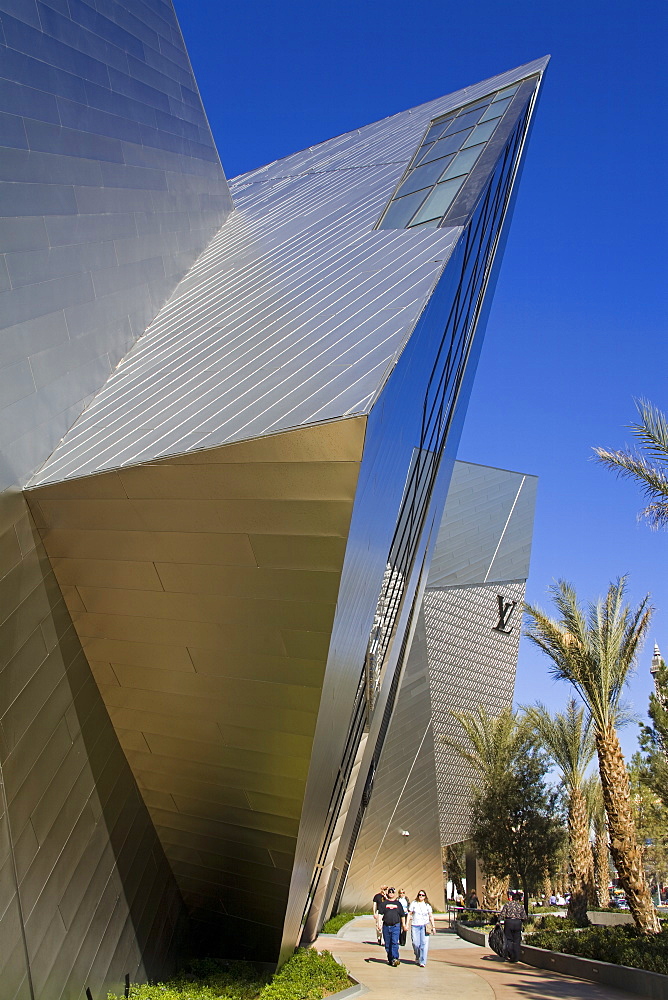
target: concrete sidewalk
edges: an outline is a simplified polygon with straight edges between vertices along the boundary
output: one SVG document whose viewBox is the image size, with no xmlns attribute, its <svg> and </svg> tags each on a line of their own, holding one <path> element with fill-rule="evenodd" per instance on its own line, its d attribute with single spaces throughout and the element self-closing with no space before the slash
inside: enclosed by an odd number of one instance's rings
<svg viewBox="0 0 668 1000">
<path fill-rule="evenodd" d="M 401 964 L 397 969 L 388 966 L 384 949 L 377 945 L 373 917 L 365 916 L 354 919 L 335 936 L 321 935 L 317 942 L 317 948 L 330 950 L 348 969 L 351 975 L 369 989 L 369 1000 L 396 1000 L 397 996 L 416 989 L 424 1000 L 443 1000 L 447 997 L 455 997 L 459 1000 L 563 1000 L 638 1000 L 637 995 L 520 964 L 503 963 L 490 949 L 463 942 L 453 931 L 448 931 L 445 919 L 437 920 L 438 933 L 430 939 L 429 958 L 426 968 L 421 968 L 415 963 L 410 943 L 400 950 Z"/>
</svg>

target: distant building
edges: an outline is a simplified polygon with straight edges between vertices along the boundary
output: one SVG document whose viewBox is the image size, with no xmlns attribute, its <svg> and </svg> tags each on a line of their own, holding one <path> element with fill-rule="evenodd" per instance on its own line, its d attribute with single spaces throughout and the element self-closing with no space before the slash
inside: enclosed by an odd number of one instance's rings
<svg viewBox="0 0 668 1000">
<path fill-rule="evenodd" d="M 513 193 L 546 59 L 359 129 L 226 182 L 169 0 L 52 5 L 0 1 L 4 43 L 0 263 L 3 481 L 0 568 L 4 597 L 0 644 L 1 891 L 0 968 L 4 995 L 22 1000 L 99 996 L 131 979 L 167 975 L 185 934 L 210 951 L 278 961 L 317 926 L 337 887 L 337 860 L 360 808 L 371 760 L 392 716 L 443 509 Z"/>
<path fill-rule="evenodd" d="M 456 461 L 408 660 L 399 688 L 396 707 L 382 746 L 377 751 L 366 789 L 367 803 L 358 820 L 358 836 L 348 847 L 348 859 L 343 861 L 339 895 L 343 909 L 363 909 L 379 886 L 389 878 L 414 892 L 425 887 L 435 906 L 443 907 L 442 848 L 469 838 L 469 792 L 475 772 L 443 742 L 445 737 L 457 739 L 462 730 L 450 713 L 456 710 L 475 711 L 480 705 L 492 713 L 512 704 L 526 579 L 528 575 L 537 479 L 533 476 Z"/>
</svg>

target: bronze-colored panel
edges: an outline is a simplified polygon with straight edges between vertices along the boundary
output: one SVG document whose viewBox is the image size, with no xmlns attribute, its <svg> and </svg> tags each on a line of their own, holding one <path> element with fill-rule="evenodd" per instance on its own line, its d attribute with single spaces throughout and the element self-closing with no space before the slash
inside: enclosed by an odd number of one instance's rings
<svg viewBox="0 0 668 1000">
<path fill-rule="evenodd" d="M 198 741 L 188 740 L 174 736 L 172 737 L 149 733 L 145 733 L 146 740 L 152 752 L 159 754 L 179 749 L 192 760 L 199 760 L 205 763 L 215 763 L 224 759 L 225 765 L 239 770 L 260 771 L 267 775 L 289 778 L 299 781 L 305 780 L 308 764 L 302 759 L 294 757 L 283 757 L 279 754 L 256 752 L 227 747 L 223 756 L 221 749 L 216 745 Z"/>
<path fill-rule="evenodd" d="M 75 612 L 72 616 L 77 632 L 85 639 L 81 644 L 86 645 L 85 638 L 99 638 L 153 644 L 172 643 L 184 647 L 197 646 L 230 654 L 249 652 L 268 653 L 279 656 L 286 655 L 286 647 L 280 632 L 259 622 L 253 630 L 226 625 L 220 626 L 211 623 L 148 618 L 117 614 L 92 614 Z M 309 654 L 294 654 L 305 656 Z"/>
<path fill-rule="evenodd" d="M 316 426 L 103 474 L 91 480 L 71 480 L 29 492 L 40 521 L 43 538 L 106 707 L 182 890 L 197 908 L 234 913 L 243 893 L 245 919 L 280 925 L 301 812 L 366 425 L 364 418 Z"/>
<path fill-rule="evenodd" d="M 114 471 L 100 475 L 94 475 L 77 480 L 77 490 L 73 492 L 71 480 L 49 485 L 49 498 L 54 500 L 59 499 L 70 499 L 74 494 L 79 499 L 100 500 L 127 499 L 127 495 L 121 478 L 118 472 Z"/>
<path fill-rule="evenodd" d="M 226 464 L 222 475 L 211 476 L 212 465 L 189 464 L 187 471 L 181 466 L 167 464 L 124 469 L 118 475 L 130 499 L 183 499 L 198 500 L 273 499 L 277 496 L 299 500 L 328 499 L 351 500 L 354 496 L 360 462 L 322 462 L 279 462 Z"/>
<path fill-rule="evenodd" d="M 92 660 L 88 660 L 94 677 L 97 684 L 100 689 L 111 686 L 118 686 L 119 682 L 111 664 L 106 662 Z"/>
<path fill-rule="evenodd" d="M 158 562 L 155 566 L 159 575 L 159 580 L 165 591 L 182 593 L 232 596 L 248 599 L 274 599 L 279 592 L 282 600 L 307 601 L 327 603 L 335 603 L 338 594 L 339 572 L 323 572 L 267 568 L 255 568 L 168 563 Z"/>
<path fill-rule="evenodd" d="M 132 642 L 102 638 L 95 638 L 82 636 L 82 645 L 89 660 L 104 660 L 118 664 L 164 668 L 165 671 L 181 671 L 194 672 L 193 662 L 186 648 L 172 645 L 162 645 L 145 642 Z"/>
<path fill-rule="evenodd" d="M 266 624 L 275 622 L 277 627 L 297 630 L 310 628 L 316 631 L 328 631 L 331 627 L 335 605 L 317 602 L 316 598 L 310 603 L 277 599 L 251 599 L 205 594 L 172 593 L 149 591 L 131 591 L 86 587 L 77 587 L 78 598 L 73 595 L 73 611 L 84 610 L 89 613 L 154 618 L 180 619 L 190 622 L 208 622 L 252 628 L 258 617 Z M 76 605 L 79 597 L 85 606 L 81 609 Z"/>
<path fill-rule="evenodd" d="M 258 682 L 267 681 L 320 688 L 324 669 L 322 660 L 270 655 L 260 653 L 238 652 L 232 658 L 221 658 L 219 654 L 211 650 L 188 646 L 188 652 L 197 673 L 216 677 L 244 679 L 253 678 Z"/>
<path fill-rule="evenodd" d="M 107 588 L 117 588 L 129 590 L 154 590 L 161 591 L 163 587 L 153 562 L 143 562 L 127 560 L 71 559 L 58 558 L 53 560 L 53 566 L 62 589 L 64 585 L 100 587 Z"/>
<path fill-rule="evenodd" d="M 150 747 L 153 734 L 172 736 L 181 739 L 202 741 L 204 745 L 219 743 L 222 749 L 223 743 L 220 731 L 216 723 L 192 718 L 176 718 L 172 716 L 151 713 L 145 710 L 136 711 L 126 708 L 116 708 L 109 697 L 109 689 L 105 688 L 102 693 L 108 703 L 110 717 L 115 727 L 142 732 Z"/>
<path fill-rule="evenodd" d="M 125 751 L 136 750 L 136 751 L 150 753 L 148 745 L 142 733 L 132 730 L 125 730 L 115 727 L 118 738 Z"/>
<path fill-rule="evenodd" d="M 319 535 L 345 537 L 349 527 L 351 502 L 343 500 L 286 500 L 282 498 L 271 500 L 135 500 L 128 504 L 132 512 L 121 526 L 129 527 L 128 520 L 137 525 L 136 530 L 183 530 L 187 527 L 194 531 L 222 531 L 236 533 Z M 96 527 L 105 523 L 103 511 L 87 510 L 83 513 L 82 504 L 75 501 L 53 501 L 54 506 L 59 505 L 55 513 L 63 526 L 71 526 L 71 519 L 84 516 L 83 526 Z M 121 517 L 119 509 L 109 509 L 109 516 L 112 521 Z M 90 504 L 121 505 L 120 501 L 91 501 Z M 65 509 L 64 503 L 71 503 L 72 507 Z"/>
<path fill-rule="evenodd" d="M 176 813 L 154 810 L 152 814 L 157 828 L 165 827 L 186 832 L 193 838 L 193 846 L 196 850 L 198 837 L 229 840 L 240 844 L 279 850 L 285 853 L 294 853 L 295 839 L 276 832 L 270 833 L 245 826 L 225 823 L 212 818 L 206 818 L 184 813 Z"/>
<path fill-rule="evenodd" d="M 313 631 L 292 631 L 282 628 L 281 633 L 286 650 L 289 656 L 304 658 L 314 658 L 319 657 L 326 658 L 329 645 L 329 633 Z"/>
<path fill-rule="evenodd" d="M 222 698 L 235 713 L 245 708 L 260 713 L 257 717 L 249 712 L 246 717 L 236 716 L 236 721 L 255 728 L 266 728 L 270 717 L 264 717 L 264 710 L 292 712 L 289 732 L 310 732 L 309 720 L 317 710 L 320 695 L 316 688 L 274 683 L 270 681 L 249 679 L 244 686 L 230 685 L 229 679 L 198 673 L 195 677 L 185 672 L 164 671 L 164 684 L 160 684 L 160 671 L 118 664 L 114 665 L 115 685 L 120 682 L 121 688 L 109 692 L 109 703 L 121 707 L 131 707 L 174 714 L 194 715 L 198 718 L 221 720 L 219 703 Z"/>
<path fill-rule="evenodd" d="M 282 461 L 307 462 L 321 461 L 340 462 L 360 462 L 366 428 L 366 417 L 355 417 L 302 428 L 228 445 L 221 448 L 181 455 L 168 460 L 170 464 L 189 465 L 209 461 L 216 463 L 241 463 Z"/>
<path fill-rule="evenodd" d="M 222 566 L 256 566 L 256 559 L 247 535 L 222 532 L 205 533 L 192 531 L 144 532 L 121 530 L 53 529 L 49 527 L 44 532 L 45 544 L 52 558 L 93 559 L 99 560 L 162 561 Z M 337 538 L 328 541 L 341 547 L 342 541 Z"/>
<path fill-rule="evenodd" d="M 247 767 L 233 768 L 221 763 L 205 761 L 200 759 L 192 760 L 179 756 L 180 746 L 173 747 L 173 753 L 150 751 L 147 744 L 138 750 L 128 745 L 123 731 L 119 731 L 120 742 L 124 746 L 127 757 L 140 783 L 145 773 L 169 775 L 177 773 L 186 780 L 218 782 L 225 787 L 245 790 L 249 793 L 255 790 L 263 793 L 300 799 L 301 793 L 301 785 L 292 779 L 250 770 L 251 761 Z"/>
</svg>

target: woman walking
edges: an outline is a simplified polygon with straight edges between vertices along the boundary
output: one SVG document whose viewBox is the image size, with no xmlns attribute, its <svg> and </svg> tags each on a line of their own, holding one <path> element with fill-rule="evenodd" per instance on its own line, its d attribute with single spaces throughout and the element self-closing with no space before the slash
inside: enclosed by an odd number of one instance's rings
<svg viewBox="0 0 668 1000">
<path fill-rule="evenodd" d="M 505 961 L 517 962 L 520 957 L 522 922 L 528 918 L 522 902 L 523 896 L 522 892 L 508 893 L 508 900 L 501 909 L 498 917 L 504 921 L 505 951 Z"/>
<path fill-rule="evenodd" d="M 421 968 L 426 966 L 428 949 L 428 935 L 436 933 L 433 917 L 433 911 L 425 891 L 421 889 L 409 907 L 408 922 L 411 932 L 411 938 L 416 960 Z"/>
</svg>

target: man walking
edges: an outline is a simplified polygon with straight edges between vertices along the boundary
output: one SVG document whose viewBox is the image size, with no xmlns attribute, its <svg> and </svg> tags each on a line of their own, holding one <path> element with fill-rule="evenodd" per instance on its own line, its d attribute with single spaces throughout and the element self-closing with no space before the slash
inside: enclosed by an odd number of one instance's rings
<svg viewBox="0 0 668 1000">
<path fill-rule="evenodd" d="M 400 966 L 399 955 L 399 939 L 401 931 L 406 931 L 406 920 L 404 908 L 397 898 L 396 887 L 388 887 L 385 899 L 378 904 L 378 912 L 382 919 L 382 931 L 389 964 L 395 967 Z"/>
</svg>

